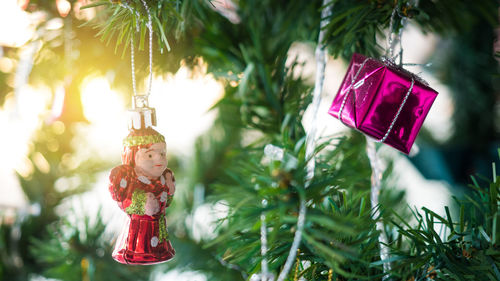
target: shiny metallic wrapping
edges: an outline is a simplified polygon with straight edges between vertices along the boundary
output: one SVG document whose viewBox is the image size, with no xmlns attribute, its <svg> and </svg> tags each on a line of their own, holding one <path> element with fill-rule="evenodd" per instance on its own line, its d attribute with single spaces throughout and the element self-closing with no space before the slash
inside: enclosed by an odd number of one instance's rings
<svg viewBox="0 0 500 281">
<path fill-rule="evenodd" d="M 408 154 L 438 93 L 417 76 L 386 60 L 384 62 L 355 53 L 352 58 L 345 77 L 336 96 L 333 101 L 328 113 L 337 118 L 348 126 L 354 128 L 375 139 Z"/>
</svg>

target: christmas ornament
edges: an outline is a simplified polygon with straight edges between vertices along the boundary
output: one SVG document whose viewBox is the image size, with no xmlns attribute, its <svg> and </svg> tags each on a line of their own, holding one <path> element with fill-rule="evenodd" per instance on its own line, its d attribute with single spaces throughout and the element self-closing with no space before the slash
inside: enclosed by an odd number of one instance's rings
<svg viewBox="0 0 500 281">
<path fill-rule="evenodd" d="M 357 129 L 370 137 L 387 144 L 407 154 L 410 150 L 429 110 L 438 93 L 427 85 L 424 81 L 417 76 L 396 65 L 389 58 L 381 61 L 358 54 L 354 54 L 339 90 L 329 110 L 329 114 L 335 117 L 348 126 Z"/>
<path fill-rule="evenodd" d="M 109 191 L 120 208 L 128 215 L 128 219 L 115 245 L 112 256 L 116 261 L 126 264 L 155 264 L 168 261 L 176 254 L 169 240 L 165 210 L 171 203 L 175 190 L 175 180 L 173 172 L 167 168 L 168 163 L 166 156 L 167 148 L 164 136 L 153 128 L 156 124 L 156 116 L 154 108 L 149 107 L 148 96 L 151 90 L 152 76 L 152 32 L 151 17 L 146 2 L 142 1 L 148 13 L 150 73 L 148 95 L 137 95 L 135 86 L 133 42 L 133 35 L 131 39 L 131 54 L 133 95 L 133 109 L 129 111 L 129 133 L 123 142 L 122 165 L 115 167 L 111 172 L 109 177 L 110 181 Z"/>
<path fill-rule="evenodd" d="M 164 262 L 172 258 L 176 254 L 169 240 L 165 210 L 171 203 L 175 189 L 175 179 L 172 171 L 167 166 L 166 152 L 167 150 L 165 138 L 152 127 L 155 123 L 154 109 L 145 106 L 137 108 L 131 111 L 130 132 L 123 142 L 122 165 L 115 167 L 111 172 L 109 189 L 113 199 L 117 201 L 118 205 L 128 216 L 128 221 L 117 241 L 112 256 L 116 261 L 126 264 L 154 264 Z"/>
</svg>

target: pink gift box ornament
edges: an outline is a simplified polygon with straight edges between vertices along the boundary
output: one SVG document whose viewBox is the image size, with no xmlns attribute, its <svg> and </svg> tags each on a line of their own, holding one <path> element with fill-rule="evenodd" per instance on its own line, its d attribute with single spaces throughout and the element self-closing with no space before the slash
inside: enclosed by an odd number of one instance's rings
<svg viewBox="0 0 500 281">
<path fill-rule="evenodd" d="M 410 150 L 429 110 L 438 93 L 417 76 L 388 61 L 384 62 L 355 53 L 352 58 L 346 74 L 339 90 L 329 110 L 329 114 L 335 117 L 348 126 L 357 129 L 370 137 L 387 144 L 407 154 Z"/>
</svg>

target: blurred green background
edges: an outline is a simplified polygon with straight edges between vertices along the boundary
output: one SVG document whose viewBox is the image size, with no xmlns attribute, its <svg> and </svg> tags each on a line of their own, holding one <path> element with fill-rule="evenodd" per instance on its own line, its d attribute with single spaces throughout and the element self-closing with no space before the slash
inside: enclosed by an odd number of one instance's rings
<svg viewBox="0 0 500 281">
<path fill-rule="evenodd" d="M 126 109 L 131 107 L 132 88 L 129 39 L 132 33 L 136 37 L 135 60 L 138 92 L 143 93 L 147 90 L 148 60 L 145 14 L 140 1 L 34 0 L 3 0 L 0 5 L 0 152 L 0 280 L 156 280 L 246 280 L 260 271 L 258 224 L 262 198 L 276 200 L 268 210 L 282 232 L 272 234 L 271 269 L 279 272 L 290 244 L 300 188 L 293 187 L 305 165 L 302 145 L 311 117 L 309 106 L 316 68 L 314 55 L 323 5 L 322 1 L 193 1 L 147 1 L 154 14 L 153 81 L 150 105 L 158 110 L 158 129 L 167 138 L 169 165 L 176 175 L 178 189 L 173 206 L 168 211 L 170 234 L 178 255 L 169 263 L 147 267 L 132 267 L 115 263 L 110 256 L 112 244 L 125 218 L 107 193 L 108 170 L 119 164 L 122 138 L 127 135 Z M 426 206 L 443 217 L 455 217 L 450 229 L 436 236 L 453 240 L 455 222 L 466 217 L 451 197 L 460 199 L 482 197 L 490 213 L 487 217 L 490 246 L 473 245 L 475 250 L 488 252 L 479 263 L 493 271 L 484 277 L 498 279 L 497 196 L 494 183 L 485 189 L 471 189 L 471 175 L 482 174 L 485 181 L 500 171 L 492 162 L 498 161 L 500 142 L 500 81 L 498 73 L 498 1 L 473 2 L 445 0 L 435 1 L 372 1 L 334 1 L 333 11 L 324 30 L 328 57 L 324 91 L 317 126 L 323 138 L 334 136 L 339 145 L 317 161 L 317 187 L 307 191 L 314 210 L 329 198 L 340 202 L 338 213 L 327 215 L 341 228 L 348 224 L 342 220 L 357 212 L 360 216 L 351 232 L 323 234 L 324 241 L 343 241 L 345 248 L 339 247 L 342 259 L 313 247 L 315 240 L 307 239 L 301 259 L 311 264 L 295 269 L 307 281 L 318 272 L 334 267 L 337 280 L 380 280 L 381 268 L 376 252 L 373 221 L 360 202 L 367 199 L 370 172 L 364 149 L 364 139 L 325 114 L 343 78 L 349 58 L 354 51 L 377 57 L 384 52 L 391 12 L 398 9 L 395 29 L 401 28 L 401 18 L 409 19 L 402 36 L 404 62 L 431 65 L 407 67 L 427 79 L 440 93 L 416 142 L 417 150 L 408 157 L 383 146 L 378 147 L 387 169 L 384 177 L 387 190 L 380 202 L 395 209 Z M 426 280 L 431 268 L 447 268 L 438 255 L 417 261 L 408 261 L 417 237 L 411 243 L 395 246 L 394 252 L 408 258 L 393 273 L 394 280 Z M 278 146 L 300 160 L 294 169 L 262 164 L 263 148 L 268 142 Z M 395 245 L 403 237 L 388 209 L 384 214 L 389 234 Z M 361 255 L 370 250 L 364 261 L 347 265 L 353 251 Z M 343 185 L 354 196 L 352 206 L 342 195 Z M 124 3 L 138 9 L 140 17 L 131 16 Z M 419 222 L 405 209 L 403 222 Z M 239 202 L 246 191 L 254 206 Z M 445 250 L 454 253 L 471 249 L 451 246 Z M 446 280 L 448 269 L 442 269 L 437 277 Z M 477 264 L 462 257 L 472 271 Z M 313 220 L 308 227 L 326 226 Z M 80 10 L 82 6 L 94 3 L 99 6 Z M 359 240 L 344 237 L 357 232 Z M 326 274 L 318 273 L 318 280 L 327 280 Z M 230 217 L 224 224 L 217 220 Z"/>
</svg>

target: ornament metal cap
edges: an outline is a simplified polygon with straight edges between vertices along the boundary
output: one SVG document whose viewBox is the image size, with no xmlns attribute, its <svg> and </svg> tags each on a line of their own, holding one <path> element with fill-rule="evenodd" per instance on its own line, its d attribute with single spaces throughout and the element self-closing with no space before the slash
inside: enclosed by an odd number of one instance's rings
<svg viewBox="0 0 500 281">
<path fill-rule="evenodd" d="M 128 110 L 129 121 L 128 126 L 129 130 L 134 129 L 136 130 L 143 129 L 157 125 L 156 114 L 155 109 L 148 106 L 147 96 L 143 95 L 133 96 L 133 109 Z"/>
</svg>

